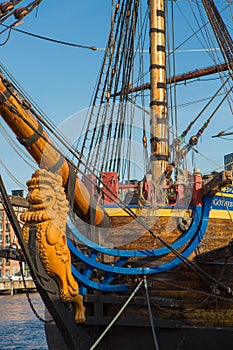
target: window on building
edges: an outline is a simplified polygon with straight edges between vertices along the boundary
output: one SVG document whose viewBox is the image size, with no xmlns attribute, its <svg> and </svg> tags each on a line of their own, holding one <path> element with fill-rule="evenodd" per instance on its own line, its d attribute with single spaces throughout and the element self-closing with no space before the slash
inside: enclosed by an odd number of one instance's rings
<svg viewBox="0 0 233 350">
<path fill-rule="evenodd" d="M 21 213 L 26 211 L 26 208 L 22 207 L 18 207 L 18 208 L 17 212 Z"/>
<path fill-rule="evenodd" d="M 6 234 L 5 239 L 6 244 L 10 244 L 10 235 L 8 234 Z"/>
<path fill-rule="evenodd" d="M 10 230 L 10 224 L 8 223 L 6 223 L 6 232 L 9 232 Z"/>
<path fill-rule="evenodd" d="M 0 234 L 0 244 L 2 244 L 3 240 L 2 234 Z"/>
</svg>

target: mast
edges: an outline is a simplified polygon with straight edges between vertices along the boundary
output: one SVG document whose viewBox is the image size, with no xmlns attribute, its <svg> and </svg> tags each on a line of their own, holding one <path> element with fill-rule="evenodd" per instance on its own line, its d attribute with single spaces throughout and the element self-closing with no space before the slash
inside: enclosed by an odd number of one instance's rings
<svg viewBox="0 0 233 350">
<path fill-rule="evenodd" d="M 150 78 L 151 84 L 150 101 L 151 131 L 150 129 L 151 135 L 150 141 L 151 145 L 151 169 L 153 180 L 159 180 L 167 168 L 168 162 L 168 138 L 167 115 L 166 92 L 166 61 L 165 38 L 165 23 L 164 0 L 149 0 L 150 12 Z"/>
</svg>

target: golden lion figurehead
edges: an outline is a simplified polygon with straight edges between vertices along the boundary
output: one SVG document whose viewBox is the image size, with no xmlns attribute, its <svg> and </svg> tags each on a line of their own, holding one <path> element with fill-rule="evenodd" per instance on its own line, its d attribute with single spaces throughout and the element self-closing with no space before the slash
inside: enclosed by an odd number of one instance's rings
<svg viewBox="0 0 233 350">
<path fill-rule="evenodd" d="M 55 225 L 61 230 L 65 230 L 66 217 L 68 212 L 68 203 L 64 190 L 62 186 L 62 179 L 60 175 L 57 175 L 43 169 L 39 169 L 34 172 L 30 180 L 27 181 L 28 191 L 27 199 L 29 204 L 28 208 L 27 217 L 29 218 L 31 212 L 30 222 L 33 216 L 35 222 L 42 221 L 46 220 L 46 218 L 52 220 Z M 29 221 L 27 218 L 22 220 L 25 221 Z"/>
<path fill-rule="evenodd" d="M 21 215 L 21 219 L 25 222 L 22 231 L 24 239 L 27 245 L 29 244 L 30 227 L 37 227 L 36 236 L 38 253 L 41 261 L 48 275 L 54 279 L 57 283 L 59 288 L 60 297 L 63 302 L 72 302 L 75 307 L 75 320 L 79 323 L 85 321 L 85 308 L 83 304 L 83 298 L 78 292 L 78 285 L 72 274 L 71 267 L 71 258 L 66 239 L 66 219 L 68 211 L 68 202 L 66 198 L 61 176 L 41 169 L 35 171 L 31 179 L 27 181 L 28 191 L 27 199 L 29 204 L 28 211 Z"/>
</svg>

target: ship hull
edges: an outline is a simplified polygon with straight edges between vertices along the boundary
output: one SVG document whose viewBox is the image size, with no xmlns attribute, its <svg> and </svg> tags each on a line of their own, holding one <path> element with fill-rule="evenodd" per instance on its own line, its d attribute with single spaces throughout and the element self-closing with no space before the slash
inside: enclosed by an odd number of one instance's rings
<svg viewBox="0 0 233 350">
<path fill-rule="evenodd" d="M 229 349 L 232 347 L 233 333 L 233 328 L 223 328 L 215 327 L 211 328 L 201 327 L 170 328 L 156 327 L 155 324 L 156 338 L 160 350 L 210 350 Z M 129 350 L 156 349 L 152 334 L 151 326 L 145 325 L 140 327 L 130 326 L 113 326 L 112 328 L 96 348 L 96 350 L 114 350 L 125 349 Z M 46 325 L 46 331 L 48 346 L 49 350 L 69 350 L 66 346 L 55 324 Z M 96 333 L 97 329 L 99 334 L 107 328 L 99 325 L 94 325 L 92 326 L 86 326 L 90 333 Z M 80 346 L 76 350 L 88 350 L 91 348 L 80 342 Z M 93 345 L 96 339 L 93 337 Z"/>
<path fill-rule="evenodd" d="M 101 350 L 117 350 L 121 349 L 134 350 L 148 349 L 185 350 L 214 350 L 231 348 L 233 339 L 233 311 L 232 294 L 227 295 L 226 291 L 208 285 L 186 267 L 182 265 L 171 271 L 148 278 L 148 285 L 149 299 L 147 298 L 145 284 L 142 285 L 125 309 L 121 312 L 122 308 L 131 295 L 133 288 L 128 292 L 109 294 L 96 291 L 85 295 L 84 299 L 86 308 L 87 319 L 85 325 L 77 325 L 77 332 L 80 336 L 76 350 L 90 350 L 92 345 L 102 336 L 106 329 L 108 330 L 99 343 L 94 349 Z M 231 264 L 227 266 L 223 264 L 206 264 L 202 266 L 206 273 L 210 273 L 229 288 L 233 287 L 233 268 Z M 70 350 L 65 345 L 62 336 L 54 323 L 50 323 L 45 326 L 49 350 Z M 134 285 L 138 285 L 138 277 L 132 276 Z M 116 315 L 120 315 L 110 328 L 109 325 Z M 150 315 L 153 320 L 153 333 Z M 157 349 L 155 343 L 159 344 Z"/>
<path fill-rule="evenodd" d="M 157 237 L 161 235 L 165 241 L 171 244 L 176 244 L 180 237 L 186 237 L 186 232 L 182 233 L 177 225 L 180 217 L 191 217 L 194 212 L 197 222 L 193 236 L 178 248 L 178 252 L 184 252 L 197 238 L 198 246 L 189 254 L 189 260 L 183 262 L 177 261 L 172 269 L 162 269 L 177 256 L 172 253 L 144 258 L 131 258 L 130 263 L 131 267 L 135 268 L 136 274 L 120 274 L 115 283 L 127 285 L 128 290 L 110 293 L 100 289 L 104 287 L 101 281 L 106 276 L 97 271 L 92 277 L 91 283 L 95 282 L 100 288 L 96 290 L 87 285 L 84 297 L 87 318 L 85 324 L 77 326 L 78 341 L 77 350 L 90 350 L 93 345 L 108 327 L 110 327 L 95 349 L 108 350 L 124 349 L 131 350 L 141 350 L 144 346 L 148 349 L 185 350 L 213 350 L 230 348 L 233 340 L 233 246 L 232 241 L 233 224 L 230 204 L 233 203 L 233 197 L 231 193 L 224 201 L 218 196 L 211 196 L 204 210 L 188 211 L 184 212 L 179 208 L 159 216 L 155 219 L 153 215 L 141 216 Z M 138 235 L 140 224 L 128 216 L 111 215 L 112 229 L 109 234 L 112 242 L 122 251 L 127 250 L 160 249 L 162 243 L 146 231 Z M 46 324 L 46 330 L 48 345 L 50 350 L 66 349 L 63 339 L 55 324 Z M 100 258 L 103 263 L 113 265 L 116 258 L 102 253 L 94 263 L 94 267 L 99 268 Z M 158 265 L 162 268 L 154 273 L 146 275 L 138 273 L 142 266 L 151 267 Z M 131 238 L 129 243 L 124 244 L 124 237 Z M 118 316 L 113 325 L 109 326 L 117 314 Z M 134 290 L 135 294 L 128 304 L 127 303 Z M 223 207 L 227 199 L 228 207 Z M 103 244 L 100 234 L 99 244 Z M 140 289 L 135 289 L 140 283 Z M 127 305 L 123 311 L 121 307 Z M 191 223 L 187 230 L 191 229 Z M 157 341 L 158 347 L 154 346 Z"/>
</svg>

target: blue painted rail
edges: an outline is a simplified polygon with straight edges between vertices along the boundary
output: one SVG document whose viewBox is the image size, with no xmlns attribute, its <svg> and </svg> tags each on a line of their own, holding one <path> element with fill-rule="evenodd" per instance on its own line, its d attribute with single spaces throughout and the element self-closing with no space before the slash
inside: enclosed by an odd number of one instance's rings
<svg viewBox="0 0 233 350">
<path fill-rule="evenodd" d="M 171 252 L 170 248 L 166 246 L 151 250 L 127 250 L 105 247 L 91 241 L 80 232 L 69 219 L 67 224 L 68 228 L 79 242 L 89 248 L 89 255 L 85 254 L 68 239 L 68 245 L 72 254 L 74 254 L 78 260 L 82 261 L 85 267 L 80 271 L 74 266 L 72 266 L 73 273 L 79 282 L 81 294 L 86 292 L 86 287 L 90 287 L 100 291 L 113 292 L 126 290 L 127 286 L 123 284 L 112 283 L 120 275 L 142 275 L 153 274 L 167 271 L 172 269 L 177 266 L 182 262 L 182 258 L 176 256 L 165 262 L 158 265 L 152 262 L 150 267 L 146 267 L 140 266 L 140 259 L 137 267 L 126 266 L 130 264 L 129 259 L 134 258 L 142 259 L 148 257 L 155 257 L 163 256 Z M 194 207 L 192 213 L 192 222 L 188 230 L 181 234 L 179 238 L 170 245 L 174 250 L 181 249 L 181 254 L 183 258 L 188 258 L 198 246 L 202 239 L 207 229 L 210 207 L 211 197 L 207 196 L 203 202 L 203 206 Z M 114 258 L 115 262 L 110 264 L 99 262 L 98 259 L 99 253 L 105 254 Z M 93 271 L 101 271 L 102 278 L 101 282 L 95 282 L 92 278 Z"/>
</svg>

